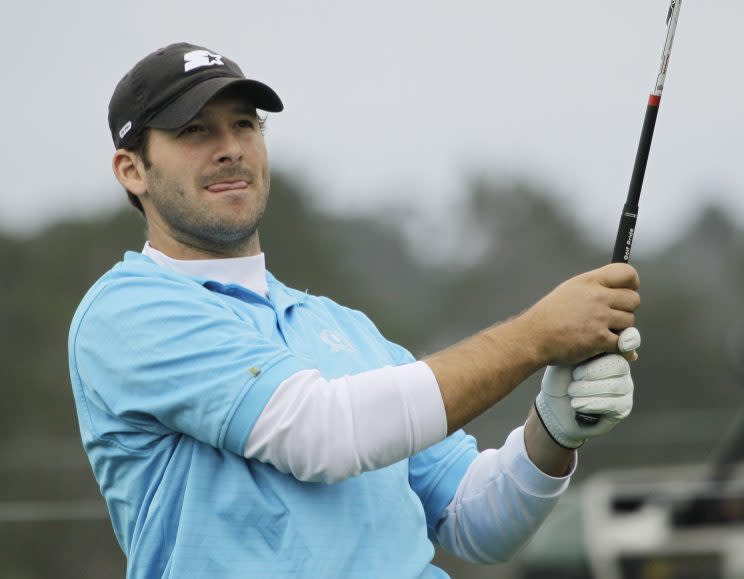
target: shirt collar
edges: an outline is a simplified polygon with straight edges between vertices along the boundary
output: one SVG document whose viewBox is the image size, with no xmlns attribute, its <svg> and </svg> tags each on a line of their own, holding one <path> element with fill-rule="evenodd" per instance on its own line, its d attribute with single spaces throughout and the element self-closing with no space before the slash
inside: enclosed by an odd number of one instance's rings
<svg viewBox="0 0 744 579">
<path fill-rule="evenodd" d="M 263 253 L 253 256 L 233 258 L 194 260 L 178 260 L 170 257 L 152 247 L 148 241 L 141 252 L 158 264 L 181 274 L 213 280 L 223 284 L 238 284 L 264 297 L 268 297 L 267 272 L 265 266 L 265 259 Z"/>
</svg>

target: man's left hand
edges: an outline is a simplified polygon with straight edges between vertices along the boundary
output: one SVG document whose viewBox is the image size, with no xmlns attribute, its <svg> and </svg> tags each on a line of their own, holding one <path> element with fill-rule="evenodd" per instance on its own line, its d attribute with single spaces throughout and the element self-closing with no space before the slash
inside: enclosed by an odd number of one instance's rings
<svg viewBox="0 0 744 579">
<path fill-rule="evenodd" d="M 633 403 L 633 383 L 628 362 L 622 354 L 606 354 L 574 367 L 548 366 L 543 378 L 541 390 L 535 404 L 538 415 L 551 436 L 558 444 L 567 448 L 578 448 L 588 439 L 603 435 L 630 414 Z M 629 328 L 621 334 L 619 342 L 626 355 L 633 352 L 640 344 L 640 336 L 635 328 Z M 576 412 L 598 416 L 599 420 L 593 426 L 577 423 Z"/>
</svg>

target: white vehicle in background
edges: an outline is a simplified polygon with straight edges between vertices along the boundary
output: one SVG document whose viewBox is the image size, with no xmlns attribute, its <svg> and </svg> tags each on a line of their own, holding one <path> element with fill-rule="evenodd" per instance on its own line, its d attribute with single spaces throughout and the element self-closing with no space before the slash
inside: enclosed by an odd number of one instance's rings
<svg viewBox="0 0 744 579">
<path fill-rule="evenodd" d="M 581 498 L 586 547 L 592 576 L 596 579 L 744 579 L 744 479 L 741 467 L 731 470 L 729 479 L 711 479 L 710 469 L 700 466 L 652 468 L 603 472 L 586 481 Z"/>
<path fill-rule="evenodd" d="M 744 579 L 744 463 L 739 463 L 730 470 L 730 477 L 713 484 L 708 465 L 607 470 L 590 477 L 577 489 L 565 496 L 522 554 L 520 579 Z"/>
</svg>

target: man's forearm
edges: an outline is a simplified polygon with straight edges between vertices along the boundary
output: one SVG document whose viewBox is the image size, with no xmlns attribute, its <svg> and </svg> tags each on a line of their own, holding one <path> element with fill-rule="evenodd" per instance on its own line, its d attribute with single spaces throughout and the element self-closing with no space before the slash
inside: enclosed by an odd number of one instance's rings
<svg viewBox="0 0 744 579">
<path fill-rule="evenodd" d="M 432 369 L 440 388 L 447 417 L 448 433 L 454 432 L 506 396 L 517 386 L 545 364 L 529 335 L 523 317 L 517 317 L 498 325 L 493 326 L 446 349 L 423 359 Z"/>
</svg>

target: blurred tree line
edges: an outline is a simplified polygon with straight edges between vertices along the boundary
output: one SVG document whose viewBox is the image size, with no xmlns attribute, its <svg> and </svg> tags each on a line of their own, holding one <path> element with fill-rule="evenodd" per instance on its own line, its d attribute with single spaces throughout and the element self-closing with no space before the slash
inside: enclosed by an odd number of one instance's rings
<svg viewBox="0 0 744 579">
<path fill-rule="evenodd" d="M 400 228 L 413 208 L 391 209 L 376 216 L 340 216 L 321 211 L 301 184 L 280 173 L 272 178 L 272 197 L 260 232 L 269 270 L 287 284 L 363 310 L 387 336 L 421 356 L 521 311 L 568 277 L 606 263 L 611 249 L 593 244 L 549 196 L 526 185 L 474 180 L 460 214 L 429 235 L 459 238 L 457 255 L 444 260 L 420 259 L 428 240 L 409 243 Z M 0 345 L 3 367 L 0 431 L 0 545 L 0 576 L 8 578 L 124 576 L 124 562 L 107 520 L 91 515 L 77 521 L 53 509 L 55 503 L 101 506 L 99 493 L 81 448 L 67 370 L 67 330 L 75 308 L 88 287 L 128 249 L 140 250 L 144 242 L 144 223 L 135 210 L 128 208 L 93 220 L 60 223 L 24 240 L 0 235 Z M 682 237 L 662 251 L 633 261 L 641 275 L 643 304 L 637 319 L 644 342 L 633 371 L 637 390 L 635 414 L 612 434 L 582 449 L 577 481 L 600 468 L 706 461 L 716 449 L 741 406 L 738 354 L 744 350 L 738 341 L 744 309 L 744 234 L 721 209 L 710 206 Z M 499 445 L 509 431 L 522 422 L 538 388 L 539 376 L 535 377 L 468 427 L 483 448 Z M 456 564 L 446 556 L 439 560 L 456 577 L 492 576 L 492 571 Z M 641 230 L 654 225 L 640 221 Z"/>
</svg>

